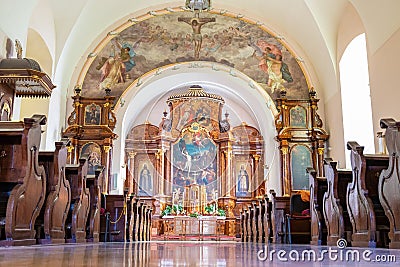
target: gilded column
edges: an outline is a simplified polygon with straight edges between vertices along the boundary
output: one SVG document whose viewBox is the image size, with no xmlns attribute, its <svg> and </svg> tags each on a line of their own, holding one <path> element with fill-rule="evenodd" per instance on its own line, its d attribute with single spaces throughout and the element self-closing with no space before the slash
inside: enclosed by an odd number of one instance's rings
<svg viewBox="0 0 400 267">
<path fill-rule="evenodd" d="M 259 195 L 260 186 L 262 185 L 262 182 L 260 178 L 259 171 L 260 170 L 259 165 L 259 161 L 261 156 L 257 154 L 253 154 L 254 162 L 254 167 L 253 171 L 254 175 L 253 181 L 254 185 L 252 185 L 252 187 L 254 191 L 257 190 L 256 195 Z"/>
<path fill-rule="evenodd" d="M 109 160 L 111 146 L 107 145 L 104 145 L 103 147 L 105 154 L 105 160 L 106 158 L 105 166 L 104 181 L 102 181 L 103 187 L 103 192 L 104 194 L 108 194 L 109 192 L 109 181 L 110 177 L 109 173 L 110 169 L 110 158 Z"/>
<path fill-rule="evenodd" d="M 129 194 L 135 194 L 136 192 L 136 185 L 134 181 L 134 160 L 137 153 L 132 151 L 128 153 L 129 157 L 129 161 L 128 165 L 129 171 L 128 169 L 129 174 L 130 175 L 126 178 L 130 180 L 128 181 L 129 187 Z"/>
<path fill-rule="evenodd" d="M 164 170 L 165 160 L 164 156 L 165 152 L 163 149 L 158 149 L 156 153 L 157 165 L 157 176 L 158 180 L 156 184 L 157 184 L 157 187 L 154 193 L 156 194 L 163 195 L 164 195 L 164 179 L 165 175 Z"/>
<path fill-rule="evenodd" d="M 320 148 L 318 148 L 318 155 L 317 162 L 318 166 L 317 171 L 317 176 L 320 177 L 324 177 L 324 165 L 323 167 L 324 161 L 324 148 L 322 147 Z"/>
<path fill-rule="evenodd" d="M 289 170 L 289 161 L 290 163 L 289 156 L 289 146 L 287 145 L 281 145 L 280 151 L 281 149 L 282 173 L 283 184 L 282 187 L 283 195 L 286 196 L 290 195 L 291 191 L 291 184 Z"/>
</svg>

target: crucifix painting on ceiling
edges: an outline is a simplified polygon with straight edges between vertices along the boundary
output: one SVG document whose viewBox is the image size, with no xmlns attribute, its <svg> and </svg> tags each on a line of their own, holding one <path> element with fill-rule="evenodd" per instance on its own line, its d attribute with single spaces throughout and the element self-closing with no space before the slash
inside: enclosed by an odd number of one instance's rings
<svg viewBox="0 0 400 267">
<path fill-rule="evenodd" d="M 274 98 L 279 95 L 279 90 L 286 90 L 288 99 L 308 99 L 308 88 L 305 76 L 295 57 L 283 43 L 282 38 L 278 38 L 266 31 L 259 25 L 240 18 L 232 17 L 210 12 L 173 12 L 156 16 L 134 23 L 117 34 L 96 54 L 86 74 L 82 87 L 82 95 L 89 97 L 104 96 L 104 88 L 110 88 L 112 95 L 118 98 L 131 83 L 149 71 L 171 64 L 194 61 L 204 61 L 220 63 L 242 72 L 258 83 Z"/>
</svg>

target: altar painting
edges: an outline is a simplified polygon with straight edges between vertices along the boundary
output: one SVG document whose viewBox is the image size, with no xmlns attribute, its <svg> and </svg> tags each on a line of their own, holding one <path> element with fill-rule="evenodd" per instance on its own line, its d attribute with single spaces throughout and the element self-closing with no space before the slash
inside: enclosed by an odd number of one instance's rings
<svg viewBox="0 0 400 267">
<path fill-rule="evenodd" d="M 173 166 L 172 170 L 173 182 L 172 189 L 174 193 L 178 188 L 180 192 L 183 192 L 185 186 L 189 186 L 195 184 L 206 186 L 207 200 L 211 202 L 211 196 L 214 191 L 217 190 L 217 163 L 216 158 L 217 152 L 217 148 L 213 140 L 209 138 L 208 133 L 204 130 L 193 131 L 193 128 L 200 129 L 200 127 L 196 122 L 189 128 L 184 130 L 184 132 L 181 136 L 172 146 L 172 160 Z"/>
<path fill-rule="evenodd" d="M 138 164 L 138 168 L 136 169 L 136 173 L 138 188 L 138 196 L 152 196 L 154 191 L 154 167 L 150 160 L 140 160 Z"/>
<path fill-rule="evenodd" d="M 252 174 L 250 162 L 243 160 L 239 160 L 241 161 L 236 161 L 235 167 L 236 189 L 236 196 L 239 197 L 251 197 L 250 183 L 252 179 Z"/>
<path fill-rule="evenodd" d="M 88 154 L 89 155 L 88 164 L 88 175 L 94 175 L 95 173 L 96 168 L 101 165 L 101 149 L 99 145 L 95 143 L 86 143 L 82 148 L 80 155 Z"/>
</svg>

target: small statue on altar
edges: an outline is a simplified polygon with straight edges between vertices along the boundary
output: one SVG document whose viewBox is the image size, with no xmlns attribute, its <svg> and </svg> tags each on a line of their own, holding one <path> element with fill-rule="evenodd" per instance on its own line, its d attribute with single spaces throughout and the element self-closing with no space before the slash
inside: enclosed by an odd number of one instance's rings
<svg viewBox="0 0 400 267">
<path fill-rule="evenodd" d="M 176 188 L 174 192 L 173 193 L 172 201 L 173 205 L 175 205 L 179 204 L 180 197 L 181 191 L 181 189 L 180 188 Z"/>
</svg>

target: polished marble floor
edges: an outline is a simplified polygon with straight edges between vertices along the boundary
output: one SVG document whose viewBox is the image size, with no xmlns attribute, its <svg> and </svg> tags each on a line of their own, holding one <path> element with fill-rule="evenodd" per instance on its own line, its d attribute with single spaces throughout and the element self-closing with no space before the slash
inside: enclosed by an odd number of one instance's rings
<svg viewBox="0 0 400 267">
<path fill-rule="evenodd" d="M 13 267 L 22 266 L 132 266 L 212 266 L 304 266 L 370 266 L 374 265 L 391 266 L 397 266 L 400 262 L 400 250 L 376 249 L 360 249 L 350 248 L 340 249 L 336 247 L 318 247 L 306 245 L 269 245 L 228 241 L 205 241 L 201 242 L 169 241 L 151 241 L 136 243 L 98 243 L 50 245 L 41 245 L 26 247 L 0 247 L 0 266 L 9 266 Z"/>
</svg>

